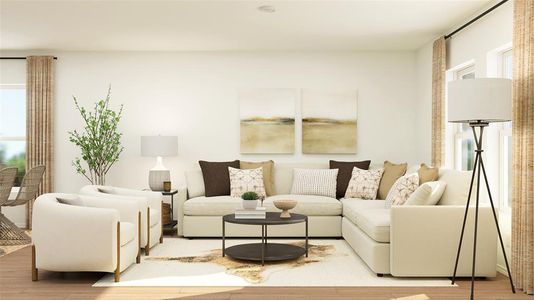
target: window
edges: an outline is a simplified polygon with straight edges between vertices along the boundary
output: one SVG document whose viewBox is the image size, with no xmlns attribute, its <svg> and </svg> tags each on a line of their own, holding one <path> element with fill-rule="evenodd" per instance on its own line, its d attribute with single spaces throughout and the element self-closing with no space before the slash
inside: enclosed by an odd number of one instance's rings
<svg viewBox="0 0 534 300">
<path fill-rule="evenodd" d="M 18 173 L 15 185 L 20 186 L 21 180 L 25 173 L 26 165 L 26 91 L 24 85 L 0 85 L 0 169 L 7 166 L 13 166 L 18 168 Z"/>
<path fill-rule="evenodd" d="M 503 123 L 499 133 L 499 139 L 500 145 L 499 162 L 500 170 L 499 174 L 500 182 L 500 211 L 506 213 L 511 213 L 512 173 L 512 126 L 511 122 Z M 512 79 L 513 73 L 513 65 L 512 48 L 503 52 L 501 56 L 501 77 Z"/>
<path fill-rule="evenodd" d="M 475 144 L 473 136 L 471 127 L 467 124 L 455 124 L 454 133 L 455 131 L 455 139 L 454 143 L 455 153 L 454 158 L 455 164 L 455 168 L 461 170 L 466 170 L 468 171 L 473 170 L 474 160 L 474 152 Z M 455 72 L 454 77 L 455 80 L 471 79 L 475 77 L 475 69 L 474 65 L 470 65 Z"/>
</svg>

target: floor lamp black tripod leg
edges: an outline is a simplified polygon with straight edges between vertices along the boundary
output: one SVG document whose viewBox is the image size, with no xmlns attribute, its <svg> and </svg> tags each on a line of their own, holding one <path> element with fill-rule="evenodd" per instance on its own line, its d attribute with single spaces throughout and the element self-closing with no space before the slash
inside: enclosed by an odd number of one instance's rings
<svg viewBox="0 0 534 300">
<path fill-rule="evenodd" d="M 477 236 L 478 218 L 478 213 L 480 190 L 480 173 L 483 173 L 486 186 L 493 213 L 495 223 L 501 247 L 504 257 L 510 282 L 512 291 L 515 294 L 515 289 L 512 278 L 500 230 L 497 216 L 495 210 L 487 176 L 482 158 L 482 146 L 483 128 L 489 125 L 487 123 L 481 122 L 471 123 L 470 125 L 473 131 L 474 139 L 476 144 L 477 150 L 475 150 L 475 159 L 468 197 L 460 238 L 453 276 L 452 279 L 452 284 L 454 284 L 458 265 L 465 228 L 474 180 L 475 172 L 477 175 L 477 187 L 475 219 L 473 254 L 472 274 L 471 281 L 471 292 L 470 299 L 474 299 L 474 288 L 476 249 Z M 480 127 L 480 137 L 477 137 L 475 127 Z"/>
<path fill-rule="evenodd" d="M 480 163 L 481 169 L 483 173 L 490 202 L 497 230 L 500 243 L 502 252 L 504 257 L 506 267 L 511 287 L 513 293 L 515 293 L 515 287 L 513 283 L 512 275 L 510 269 L 506 253 L 499 225 L 498 220 L 494 206 L 493 200 L 491 194 L 489 185 L 484 165 L 483 161 L 481 159 Z"/>
<path fill-rule="evenodd" d="M 466 222 L 468 214 L 471 198 L 474 180 L 474 178 L 476 174 L 477 167 L 478 165 L 479 155 L 480 154 L 476 153 L 473 168 L 470 185 L 467 202 L 466 205 L 460 237 L 459 242 L 456 259 L 451 285 L 455 283 L 458 264 L 464 235 Z M 475 134 L 475 138 L 476 140 L 476 136 Z"/>
</svg>

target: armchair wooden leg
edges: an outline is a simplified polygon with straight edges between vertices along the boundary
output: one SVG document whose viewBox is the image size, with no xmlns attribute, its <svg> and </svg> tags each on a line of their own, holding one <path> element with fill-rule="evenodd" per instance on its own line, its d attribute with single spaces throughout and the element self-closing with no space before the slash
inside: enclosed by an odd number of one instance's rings
<svg viewBox="0 0 534 300">
<path fill-rule="evenodd" d="M 120 280 L 120 239 L 120 222 L 118 222 L 117 225 L 117 265 L 114 274 L 114 278 L 115 282 L 119 282 Z"/>
<path fill-rule="evenodd" d="M 138 251 L 136 259 L 136 263 L 138 264 L 140 263 L 141 249 L 141 212 L 138 212 Z"/>
<path fill-rule="evenodd" d="M 163 200 L 161 203 L 160 218 L 161 216 L 160 224 L 161 230 L 159 242 L 160 244 L 163 243 Z"/>
<path fill-rule="evenodd" d="M 145 247 L 145 255 L 149 256 L 150 246 L 150 207 L 148 207 L 147 210 L 147 243 Z"/>
<path fill-rule="evenodd" d="M 38 281 L 38 270 L 36 267 L 36 260 L 35 245 L 32 245 L 32 265 L 31 269 L 32 275 L 32 281 Z"/>
</svg>

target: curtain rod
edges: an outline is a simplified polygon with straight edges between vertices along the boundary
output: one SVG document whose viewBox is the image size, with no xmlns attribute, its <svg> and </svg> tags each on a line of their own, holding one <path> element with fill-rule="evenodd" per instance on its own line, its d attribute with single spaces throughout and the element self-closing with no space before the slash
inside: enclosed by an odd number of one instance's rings
<svg viewBox="0 0 534 300">
<path fill-rule="evenodd" d="M 451 33 L 446 35 L 445 34 L 445 39 L 448 39 L 454 35 L 470 25 L 486 15 L 508 1 L 509 0 L 503 0 L 493 6 L 482 13 L 465 24 Z"/>
<path fill-rule="evenodd" d="M 26 59 L 26 57 L 0 57 L 0 60 L 8 59 L 21 60 Z M 54 61 L 55 60 L 59 59 L 57 57 L 53 57 Z"/>
</svg>

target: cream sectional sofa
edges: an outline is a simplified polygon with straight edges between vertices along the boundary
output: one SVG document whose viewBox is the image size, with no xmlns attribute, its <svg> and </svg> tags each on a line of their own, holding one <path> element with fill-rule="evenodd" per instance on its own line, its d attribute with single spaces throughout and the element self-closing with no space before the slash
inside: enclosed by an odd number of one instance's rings
<svg viewBox="0 0 534 300">
<path fill-rule="evenodd" d="M 328 164 L 312 164 L 275 164 L 273 177 L 276 195 L 267 198 L 264 203 L 268 211 L 277 211 L 271 201 L 282 198 L 297 199 L 299 203 L 293 212 L 309 215 L 309 237 L 343 237 L 365 263 L 377 274 L 391 274 L 395 276 L 439 277 L 452 275 L 469 186 L 471 172 L 440 169 L 440 180 L 445 181 L 447 186 L 438 206 L 397 206 L 387 209 L 383 200 L 337 199 L 327 197 L 290 194 L 294 168 L 328 168 Z M 235 209 L 240 207 L 240 199 L 235 199 L 229 196 L 211 197 L 204 197 L 204 185 L 201 169 L 186 172 L 187 193 L 178 198 L 177 208 L 180 222 L 178 232 L 185 237 L 220 237 L 222 230 L 221 216 L 233 213 Z M 476 275 L 482 277 L 492 277 L 496 276 L 497 238 L 490 207 L 481 207 L 479 215 L 477 263 Z M 457 276 L 470 276 L 473 234 L 473 223 L 468 221 Z M 268 230 L 271 237 L 301 237 L 304 233 L 304 224 L 273 226 Z M 261 235 L 261 229 L 257 226 L 242 226 L 228 223 L 226 235 L 236 237 L 256 237 Z M 417 171 L 417 167 L 411 167 L 407 173 Z"/>
</svg>

